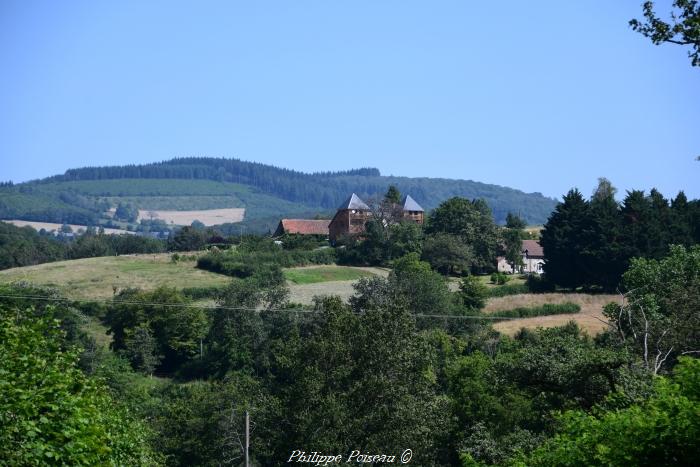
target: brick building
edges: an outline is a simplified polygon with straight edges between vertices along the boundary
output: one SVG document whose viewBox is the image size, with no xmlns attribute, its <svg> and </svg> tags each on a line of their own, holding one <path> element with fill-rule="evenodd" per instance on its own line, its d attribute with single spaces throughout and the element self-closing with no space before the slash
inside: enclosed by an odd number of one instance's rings
<svg viewBox="0 0 700 467">
<path fill-rule="evenodd" d="M 338 239 L 344 236 L 364 233 L 366 223 L 372 218 L 371 208 L 353 192 L 342 204 L 331 221 L 325 220 L 282 219 L 273 236 L 280 236 L 284 234 L 317 235 L 328 235 L 331 243 L 335 243 Z M 394 206 L 400 213 L 400 218 L 422 224 L 424 223 L 424 210 L 411 196 L 406 195 L 399 205 Z M 392 214 L 393 219 L 398 217 Z"/>
<path fill-rule="evenodd" d="M 368 205 L 361 200 L 354 192 L 339 208 L 329 226 L 329 237 L 332 243 L 339 238 L 346 235 L 360 234 L 364 231 L 366 222 L 371 218 L 371 211 Z M 420 224 L 424 224 L 424 209 L 411 197 L 407 195 L 403 199 L 399 206 L 396 206 L 401 210 L 401 219 L 412 221 Z"/>
</svg>

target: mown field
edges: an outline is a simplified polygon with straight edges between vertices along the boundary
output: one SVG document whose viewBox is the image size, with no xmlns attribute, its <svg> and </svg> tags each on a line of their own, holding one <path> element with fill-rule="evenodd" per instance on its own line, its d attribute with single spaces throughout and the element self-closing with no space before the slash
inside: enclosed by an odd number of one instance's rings
<svg viewBox="0 0 700 467">
<path fill-rule="evenodd" d="M 242 222 L 246 210 L 242 208 L 223 208 L 221 209 L 191 210 L 138 210 L 138 221 L 145 219 L 147 220 L 154 219 L 163 220 L 166 224 L 183 225 L 191 225 L 194 221 L 198 221 L 207 226 L 212 226 L 227 223 Z"/>
<path fill-rule="evenodd" d="M 374 275 L 369 269 L 343 266 L 317 266 L 311 267 L 292 268 L 284 270 L 285 279 L 295 284 L 308 284 L 325 282 L 346 281 L 355 281 L 362 277 Z"/>
<path fill-rule="evenodd" d="M 607 322 L 602 313 L 603 306 L 611 302 L 620 302 L 620 295 L 565 293 L 547 293 L 545 294 L 523 294 L 492 298 L 488 300 L 484 312 L 497 315 L 499 311 L 509 310 L 519 307 L 533 307 L 545 304 L 560 304 L 568 302 L 575 303 L 581 306 L 581 310 L 577 313 L 535 317 L 499 322 L 494 325 L 495 329 L 505 334 L 512 335 L 523 327 L 530 328 L 542 327 L 547 328 L 561 326 L 573 320 L 588 333 L 592 335 L 598 334 L 608 328 Z"/>
<path fill-rule="evenodd" d="M 215 286 L 223 286 L 231 280 L 225 276 L 197 269 L 194 261 L 186 261 L 175 263 L 170 260 L 171 254 L 149 254 L 147 255 L 136 255 L 90 258 L 57 262 L 0 271 L 0 283 L 19 281 L 26 281 L 39 285 L 57 288 L 61 293 L 70 298 L 81 299 L 102 299 L 112 297 L 115 289 L 134 287 L 151 290 L 163 285 L 177 288 Z"/>
</svg>

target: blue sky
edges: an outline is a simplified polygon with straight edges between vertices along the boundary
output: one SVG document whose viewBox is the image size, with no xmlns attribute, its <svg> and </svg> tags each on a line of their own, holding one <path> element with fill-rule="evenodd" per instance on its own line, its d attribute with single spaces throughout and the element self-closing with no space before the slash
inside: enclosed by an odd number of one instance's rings
<svg viewBox="0 0 700 467">
<path fill-rule="evenodd" d="M 684 50 L 676 46 L 655 46 L 628 28 L 627 20 L 640 16 L 642 1 L 526 2 L 406 1 L 259 1 L 237 2 L 52 1 L 0 0 L 0 180 L 20 181 L 52 175 L 79 166 L 142 163 L 189 155 L 235 157 L 306 171 L 337 170 L 373 165 L 384 174 L 472 179 L 558 197 L 574 185 L 589 195 L 599 176 L 608 176 L 620 190 L 657 187 L 669 197 L 682 188 L 691 197 L 700 197 L 700 117 L 700 68 L 692 68 Z"/>
</svg>

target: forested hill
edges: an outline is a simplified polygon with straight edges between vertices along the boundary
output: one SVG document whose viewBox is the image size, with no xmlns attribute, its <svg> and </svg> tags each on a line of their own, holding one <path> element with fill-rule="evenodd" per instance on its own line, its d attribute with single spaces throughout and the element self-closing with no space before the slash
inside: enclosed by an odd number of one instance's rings
<svg viewBox="0 0 700 467">
<path fill-rule="evenodd" d="M 199 157 L 195 158 L 178 158 L 163 162 L 139 165 L 100 167 L 88 167 L 69 170 L 64 174 L 37 181 L 31 184 L 96 180 L 141 179 L 174 179 L 205 180 L 233 183 L 253 187 L 255 191 L 301 205 L 308 209 L 333 210 L 352 192 L 368 197 L 384 193 L 390 184 L 395 184 L 401 192 L 408 193 L 427 209 L 432 209 L 446 199 L 455 196 L 485 199 L 493 211 L 497 222 L 503 222 L 508 211 L 518 212 L 531 224 L 544 223 L 555 205 L 555 200 L 536 193 L 526 193 L 510 188 L 465 180 L 382 176 L 377 168 L 365 168 L 336 172 L 305 173 L 264 164 L 233 159 Z"/>
</svg>

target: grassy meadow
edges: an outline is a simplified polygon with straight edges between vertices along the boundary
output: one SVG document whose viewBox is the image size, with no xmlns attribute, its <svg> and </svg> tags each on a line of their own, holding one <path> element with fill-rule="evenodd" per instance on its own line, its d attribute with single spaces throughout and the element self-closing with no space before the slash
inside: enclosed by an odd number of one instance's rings
<svg viewBox="0 0 700 467">
<path fill-rule="evenodd" d="M 318 267 L 291 268 L 284 270 L 285 279 L 295 284 L 310 284 L 323 282 L 346 281 L 354 281 L 360 278 L 375 275 L 371 272 L 361 268 L 342 266 L 322 266 Z"/>
<path fill-rule="evenodd" d="M 57 288 L 66 297 L 77 299 L 103 299 L 112 297 L 115 289 L 135 287 L 150 291 L 160 286 L 168 286 L 177 288 L 192 287 L 221 286 L 229 283 L 230 277 L 197 269 L 194 261 L 171 262 L 171 254 L 148 254 L 89 258 L 57 262 L 11 269 L 0 271 L 0 284 L 18 281 L 26 281 L 38 285 Z"/>
</svg>

